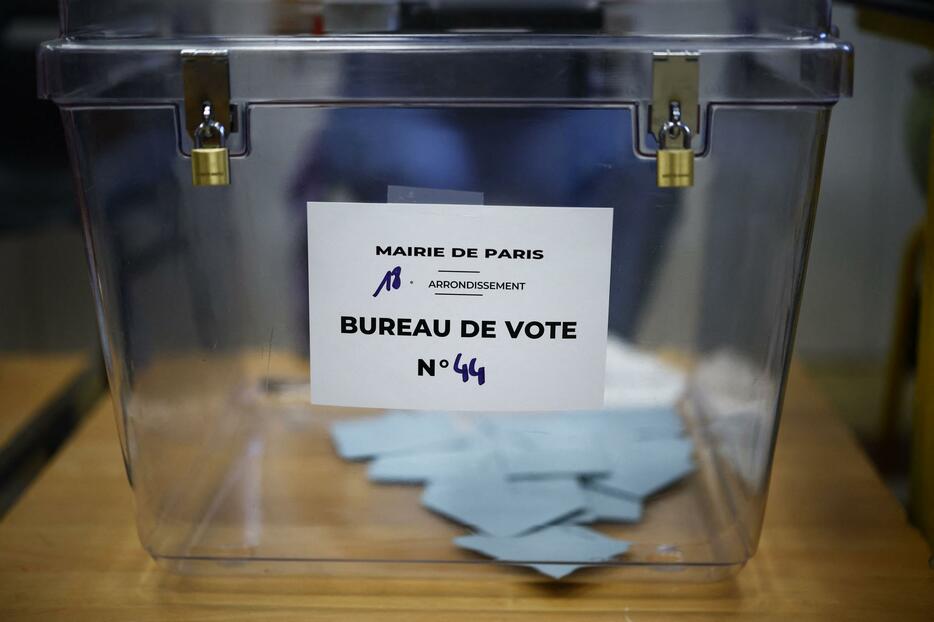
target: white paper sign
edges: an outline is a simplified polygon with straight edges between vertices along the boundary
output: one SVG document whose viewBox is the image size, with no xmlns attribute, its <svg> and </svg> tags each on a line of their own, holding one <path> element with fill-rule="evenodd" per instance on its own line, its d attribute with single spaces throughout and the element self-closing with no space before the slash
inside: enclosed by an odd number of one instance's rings
<svg viewBox="0 0 934 622">
<path fill-rule="evenodd" d="M 613 209 L 415 204 L 308 203 L 308 227 L 311 395 L 314 404 L 380 408 L 458 410 L 559 410 L 600 408 L 603 403 Z"/>
</svg>

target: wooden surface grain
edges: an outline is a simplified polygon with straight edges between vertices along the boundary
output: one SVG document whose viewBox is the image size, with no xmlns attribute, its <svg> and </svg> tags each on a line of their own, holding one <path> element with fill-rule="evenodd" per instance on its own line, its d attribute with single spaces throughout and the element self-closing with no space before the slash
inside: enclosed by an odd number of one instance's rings
<svg viewBox="0 0 934 622">
<path fill-rule="evenodd" d="M 462 580 L 427 576 L 415 577 L 380 566 L 348 573 L 337 565 L 303 576 L 178 576 L 160 569 L 140 547 L 133 520 L 133 498 L 125 478 L 109 402 L 103 402 L 0 525 L 0 620 L 347 620 L 360 619 L 403 620 L 617 620 L 626 622 L 679 619 L 720 620 L 731 618 L 763 620 L 934 620 L 934 573 L 929 566 L 929 550 L 843 426 L 805 377 L 797 372 L 792 375 L 779 440 L 763 534 L 757 555 L 736 577 L 716 583 L 588 581 L 549 582 L 534 578 L 531 573 L 465 575 Z"/>
<path fill-rule="evenodd" d="M 49 403 L 69 385 L 89 364 L 87 355 L 81 353 L 69 354 L 19 354 L 5 353 L 0 356 L 0 447 L 6 444 L 23 425 L 43 407 Z"/>
</svg>

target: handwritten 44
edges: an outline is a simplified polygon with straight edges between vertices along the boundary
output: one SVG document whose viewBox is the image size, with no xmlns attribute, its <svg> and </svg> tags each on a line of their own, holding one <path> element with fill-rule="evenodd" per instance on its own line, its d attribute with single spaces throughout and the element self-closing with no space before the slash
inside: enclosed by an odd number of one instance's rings
<svg viewBox="0 0 934 622">
<path fill-rule="evenodd" d="M 478 366 L 476 357 L 470 359 L 469 362 L 461 362 L 466 360 L 462 353 L 458 353 L 454 360 L 452 369 L 454 373 L 459 375 L 464 384 L 468 382 L 475 377 L 478 385 L 481 386 L 485 384 L 485 366 Z M 436 368 L 446 369 L 451 366 L 450 362 L 446 359 L 437 360 L 435 359 L 418 359 L 418 376 L 428 375 L 434 377 L 436 373 Z"/>
</svg>

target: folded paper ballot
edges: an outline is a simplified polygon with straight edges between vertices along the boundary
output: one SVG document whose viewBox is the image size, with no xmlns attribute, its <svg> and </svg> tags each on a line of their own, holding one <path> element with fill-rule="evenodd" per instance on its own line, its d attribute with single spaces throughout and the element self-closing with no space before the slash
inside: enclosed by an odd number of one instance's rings
<svg viewBox="0 0 934 622">
<path fill-rule="evenodd" d="M 739 475 L 751 489 L 762 491 L 767 483 L 767 463 L 759 457 L 769 453 L 775 421 L 772 410 L 778 398 L 779 387 L 765 372 L 741 354 L 729 351 L 716 351 L 699 359 L 690 387 L 691 401 L 705 420 L 712 435 L 719 440 L 718 447 L 720 456 L 728 460 Z"/>
<path fill-rule="evenodd" d="M 597 411 L 525 413 L 458 413 L 397 411 L 334 424 L 330 433 L 338 455 L 349 460 L 371 459 L 367 477 L 376 484 L 425 484 L 421 502 L 428 510 L 475 530 L 476 534 L 455 539 L 456 545 L 499 560 L 529 567 L 554 578 L 561 578 L 582 567 L 608 562 L 629 550 L 629 544 L 581 526 L 605 523 L 635 523 L 643 520 L 643 505 L 653 495 L 674 484 L 695 470 L 694 449 L 676 405 L 684 390 L 684 374 L 628 346 L 614 343 L 608 353 L 608 389 L 616 390 L 615 406 Z"/>
<path fill-rule="evenodd" d="M 674 404 L 684 393 L 686 385 L 685 373 L 669 365 L 650 354 L 643 352 L 617 338 L 609 337 L 607 344 L 606 381 L 604 396 L 604 405 L 609 408 L 621 407 L 625 408 Z"/>
<path fill-rule="evenodd" d="M 498 560 L 531 567 L 544 574 L 559 579 L 590 563 L 606 563 L 627 552 L 630 546 L 629 542 L 610 538 L 590 529 L 574 525 L 564 525 L 545 528 L 530 534 L 512 538 L 478 535 L 463 536 L 453 540 L 458 546 L 483 554 Z"/>
</svg>

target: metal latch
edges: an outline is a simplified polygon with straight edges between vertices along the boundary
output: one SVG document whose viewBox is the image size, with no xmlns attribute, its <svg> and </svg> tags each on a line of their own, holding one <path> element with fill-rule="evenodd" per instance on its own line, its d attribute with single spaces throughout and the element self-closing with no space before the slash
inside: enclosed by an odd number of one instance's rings
<svg viewBox="0 0 934 622">
<path fill-rule="evenodd" d="M 694 184 L 694 154 L 691 144 L 692 136 L 697 136 L 700 128 L 699 91 L 699 54 L 692 52 L 665 52 L 653 54 L 653 97 L 650 111 L 651 127 L 658 143 L 657 162 L 657 186 L 662 187 L 688 187 Z"/>
<path fill-rule="evenodd" d="M 194 144 L 191 153 L 192 183 L 197 186 L 216 186 L 229 184 L 229 152 L 225 143 L 232 126 L 228 53 L 224 50 L 186 50 L 181 53 L 186 128 Z"/>
</svg>

